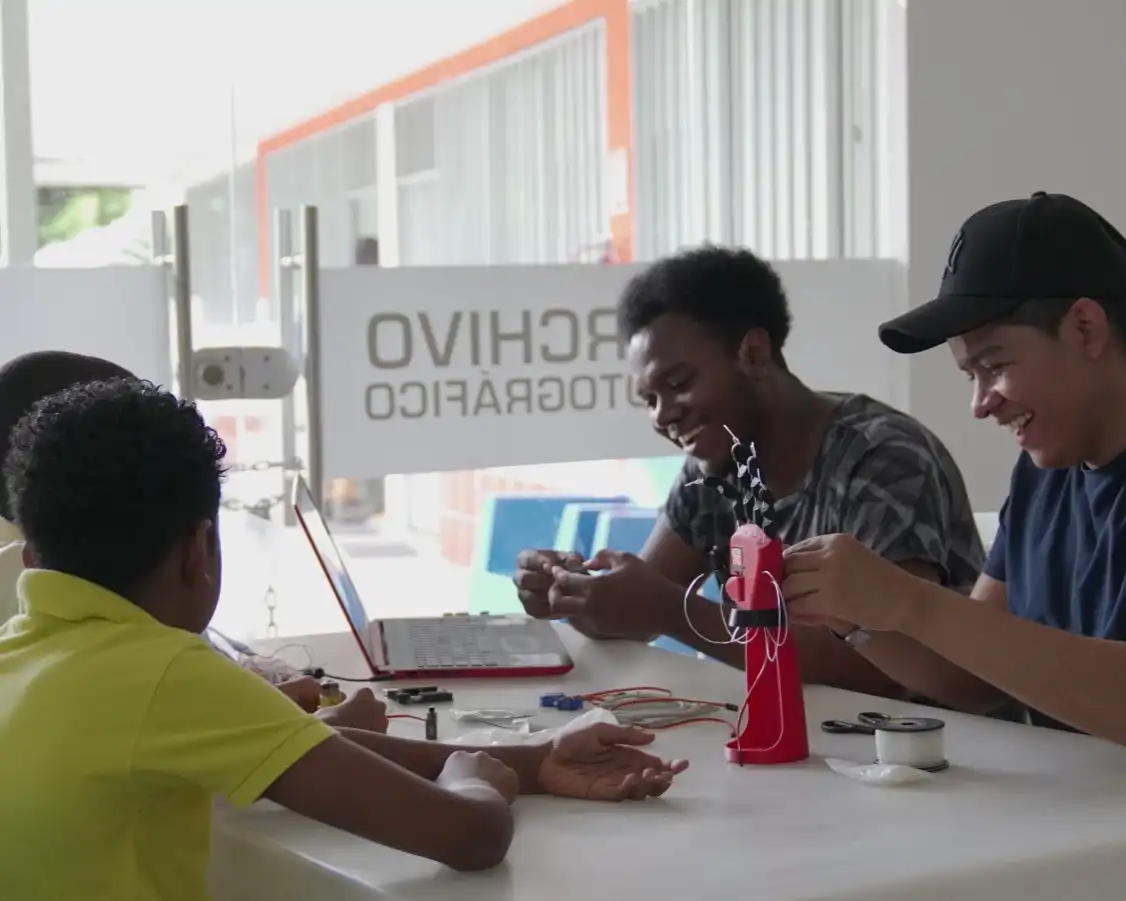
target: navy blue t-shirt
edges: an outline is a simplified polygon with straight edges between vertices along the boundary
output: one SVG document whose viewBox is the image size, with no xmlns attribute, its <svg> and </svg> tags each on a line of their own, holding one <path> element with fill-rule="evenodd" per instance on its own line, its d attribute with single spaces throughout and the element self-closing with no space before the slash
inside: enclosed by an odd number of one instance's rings
<svg viewBox="0 0 1126 901">
<path fill-rule="evenodd" d="M 1013 470 L 1009 495 L 1000 512 L 998 530 L 985 567 L 985 574 L 1005 583 L 1008 606 L 1013 615 L 1081 635 L 1114 640 L 1126 640 L 1126 453 L 1102 468 L 1039 469 L 1023 452 Z M 1033 711 L 1031 721 L 1050 723 Z"/>
<path fill-rule="evenodd" d="M 1009 496 L 1001 510 L 998 529 L 984 572 L 1005 584 L 1009 609 L 1015 615 L 1081 635 L 1126 641 L 1126 453 L 1102 468 L 1040 469 L 1023 453 L 1013 470 Z"/>
</svg>

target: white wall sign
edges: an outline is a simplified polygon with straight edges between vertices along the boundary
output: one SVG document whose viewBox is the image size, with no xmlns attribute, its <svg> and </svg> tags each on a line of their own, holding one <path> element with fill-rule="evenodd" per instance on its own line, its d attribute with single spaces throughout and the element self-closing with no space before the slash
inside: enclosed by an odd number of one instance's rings
<svg viewBox="0 0 1126 901">
<path fill-rule="evenodd" d="M 364 477 L 415 472 L 667 455 L 676 449 L 653 434 L 616 334 L 615 306 L 618 295 L 639 266 L 553 266 L 324 269 L 321 276 L 322 413 L 326 475 Z M 795 316 L 795 332 L 787 357 L 792 368 L 815 387 L 866 391 L 887 400 L 895 397 L 897 360 L 877 343 L 876 325 L 902 305 L 903 266 L 887 261 L 817 261 L 777 265 L 788 287 Z"/>
<path fill-rule="evenodd" d="M 326 474 L 358 477 L 398 473 L 667 454 L 671 446 L 651 432 L 616 335 L 615 300 L 633 270 L 624 267 L 579 265 L 538 267 L 332 268 L 322 272 L 322 404 Z"/>
</svg>

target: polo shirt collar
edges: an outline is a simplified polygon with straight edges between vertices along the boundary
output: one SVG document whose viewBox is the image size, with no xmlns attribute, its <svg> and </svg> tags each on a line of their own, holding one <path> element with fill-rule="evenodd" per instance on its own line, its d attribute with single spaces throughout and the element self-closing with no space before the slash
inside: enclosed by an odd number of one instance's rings
<svg viewBox="0 0 1126 901">
<path fill-rule="evenodd" d="M 28 614 L 45 616 L 66 621 L 77 622 L 95 619 L 124 624 L 157 625 L 158 621 L 139 607 L 121 596 L 89 581 L 61 572 L 39 569 L 29 569 L 22 572 L 17 583 L 17 593 Z"/>
</svg>

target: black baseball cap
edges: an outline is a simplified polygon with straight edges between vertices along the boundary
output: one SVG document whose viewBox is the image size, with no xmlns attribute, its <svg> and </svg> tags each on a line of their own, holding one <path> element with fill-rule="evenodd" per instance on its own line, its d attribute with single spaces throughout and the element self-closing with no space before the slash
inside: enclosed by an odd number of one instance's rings
<svg viewBox="0 0 1126 901">
<path fill-rule="evenodd" d="M 879 339 L 893 351 L 909 354 L 931 349 L 947 340 L 1008 316 L 1027 299 L 1089 299 L 1126 301 L 1126 237 L 1086 204 L 1068 195 L 1037 192 L 1028 198 L 998 202 L 977 211 L 962 225 L 951 245 L 937 298 L 879 326 Z"/>
</svg>

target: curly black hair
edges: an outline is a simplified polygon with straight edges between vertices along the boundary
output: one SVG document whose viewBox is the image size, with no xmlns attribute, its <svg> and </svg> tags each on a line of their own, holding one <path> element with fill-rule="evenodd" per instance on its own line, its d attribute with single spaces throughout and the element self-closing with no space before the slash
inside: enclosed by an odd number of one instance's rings
<svg viewBox="0 0 1126 901">
<path fill-rule="evenodd" d="M 790 332 L 791 316 L 787 299 L 780 278 L 770 265 L 748 250 L 707 245 L 658 260 L 631 280 L 618 302 L 618 327 L 623 338 L 627 341 L 665 313 L 676 313 L 690 318 L 710 328 L 718 337 L 737 345 L 749 330 L 761 327 L 770 339 L 775 357 L 781 362 L 781 352 Z"/>
<path fill-rule="evenodd" d="M 101 380 L 132 377 L 132 373 L 120 366 L 105 359 L 69 352 L 52 350 L 28 353 L 12 359 L 0 367 L 0 465 L 9 452 L 11 435 L 19 420 L 29 412 L 37 401 L 76 384 Z M 0 515 L 11 521 L 13 516 L 6 488 L 0 479 Z"/>
<path fill-rule="evenodd" d="M 206 425 L 195 406 L 146 381 L 128 377 L 71 386 L 36 403 L 15 429 L 3 471 L 16 522 L 36 555 L 39 566 L 81 577 L 128 598 L 166 557 L 178 541 L 187 538 L 204 520 L 217 521 L 226 448 L 216 432 Z"/>
</svg>

